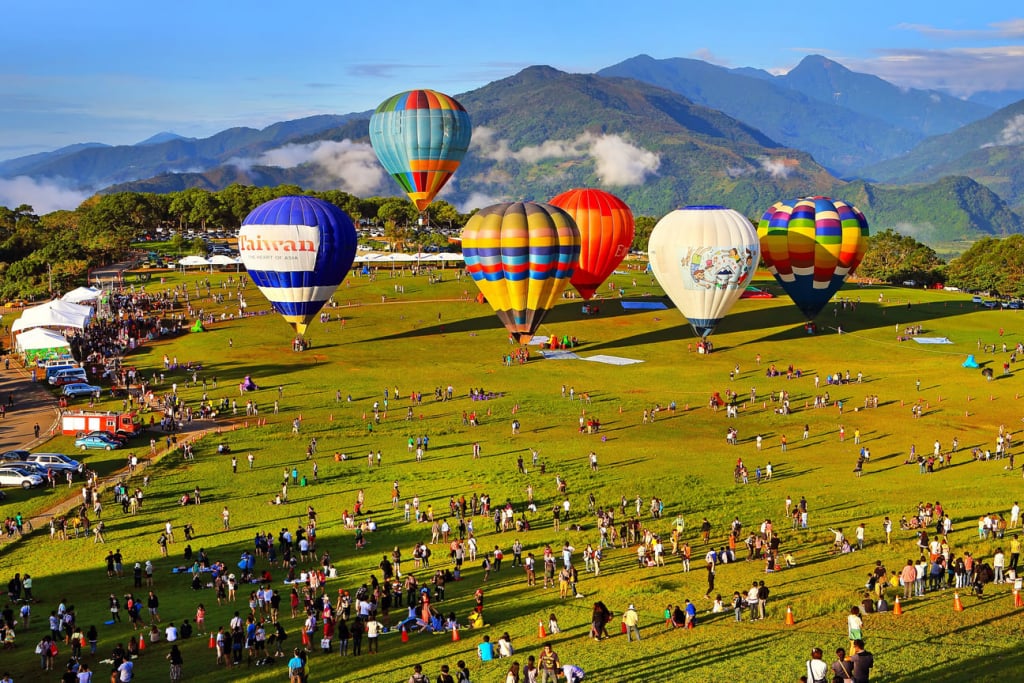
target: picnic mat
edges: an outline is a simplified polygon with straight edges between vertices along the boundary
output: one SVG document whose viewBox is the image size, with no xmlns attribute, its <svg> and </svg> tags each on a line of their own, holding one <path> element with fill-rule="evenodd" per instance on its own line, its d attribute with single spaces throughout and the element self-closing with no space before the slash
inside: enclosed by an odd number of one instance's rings
<svg viewBox="0 0 1024 683">
<path fill-rule="evenodd" d="M 581 359 L 583 360 L 621 366 L 635 364 L 645 362 L 641 360 L 600 354 Z"/>
</svg>

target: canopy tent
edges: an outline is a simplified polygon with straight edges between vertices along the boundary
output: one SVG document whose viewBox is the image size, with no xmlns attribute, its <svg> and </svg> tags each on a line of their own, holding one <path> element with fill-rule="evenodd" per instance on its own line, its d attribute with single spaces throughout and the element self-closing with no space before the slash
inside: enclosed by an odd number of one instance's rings
<svg viewBox="0 0 1024 683">
<path fill-rule="evenodd" d="M 54 300 L 40 305 L 25 309 L 22 313 L 21 317 L 12 324 L 11 331 L 16 332 L 41 327 L 69 327 L 84 329 L 92 315 L 92 308 L 90 307 L 59 300 Z"/>
<path fill-rule="evenodd" d="M 31 362 L 39 358 L 46 358 L 58 356 L 68 353 L 70 346 L 69 342 L 60 334 L 54 331 L 36 328 L 17 335 L 15 342 L 16 350 L 26 355 L 27 360 Z"/>
<path fill-rule="evenodd" d="M 459 253 L 446 252 L 442 252 L 437 255 L 437 261 L 458 261 L 460 262 L 465 260 L 463 255 Z"/>
<path fill-rule="evenodd" d="M 101 295 L 103 290 L 98 288 L 83 287 L 79 287 L 68 292 L 61 297 L 63 301 L 75 304 L 79 304 L 86 301 L 97 301 Z"/>
<path fill-rule="evenodd" d="M 209 258 L 209 263 L 213 265 L 236 265 L 241 263 L 240 258 L 235 258 L 222 254 L 216 254 Z"/>
<path fill-rule="evenodd" d="M 182 258 L 176 264 L 183 267 L 208 266 L 211 264 L 211 261 L 201 256 L 191 255 Z"/>
</svg>

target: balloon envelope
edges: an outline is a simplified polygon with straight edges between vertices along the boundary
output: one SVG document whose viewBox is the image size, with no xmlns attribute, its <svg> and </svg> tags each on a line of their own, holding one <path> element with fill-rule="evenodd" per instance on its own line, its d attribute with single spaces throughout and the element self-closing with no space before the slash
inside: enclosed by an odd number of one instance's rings
<svg viewBox="0 0 1024 683">
<path fill-rule="evenodd" d="M 541 324 L 548 310 L 554 306 L 568 284 L 580 252 L 580 233 L 571 216 L 561 209 L 547 204 L 521 202 L 497 204 L 478 211 L 468 222 L 462 232 L 462 242 L 467 274 L 471 276 L 506 328 L 522 343 L 526 343 Z"/>
<path fill-rule="evenodd" d="M 549 203 L 565 210 L 574 218 L 581 235 L 581 248 L 580 257 L 570 282 L 586 300 L 591 299 L 597 289 L 612 273 L 628 253 L 634 237 L 634 219 L 629 207 L 618 197 L 598 189 L 574 189 L 556 196 Z"/>
<path fill-rule="evenodd" d="M 372 146 L 382 165 L 408 195 L 420 212 L 424 211 L 457 168 L 469 146 L 471 135 L 471 123 L 469 115 L 457 100 L 442 93 L 431 90 L 411 90 L 393 96 L 379 105 L 370 120 L 369 131 Z"/>
<path fill-rule="evenodd" d="M 331 203 L 309 196 L 286 196 L 269 201 L 257 207 L 244 219 L 237 239 L 241 258 L 254 282 L 276 310 L 300 335 L 338 287 L 351 267 L 356 252 L 357 234 L 353 223 L 345 212 Z"/>
<path fill-rule="evenodd" d="M 866 249 L 869 230 L 866 218 L 856 207 L 843 201 L 822 197 L 809 197 L 779 202 L 767 210 L 760 220 L 757 231 L 761 242 L 762 256 L 767 267 L 808 320 L 813 320 L 862 261 Z"/>
<path fill-rule="evenodd" d="M 662 287 L 689 322 L 698 336 L 707 337 L 738 300 L 751 280 L 758 263 L 760 251 L 757 234 L 750 221 L 736 211 L 718 206 L 692 206 L 669 213 L 656 224 L 649 239 L 649 255 L 651 270 Z"/>
</svg>

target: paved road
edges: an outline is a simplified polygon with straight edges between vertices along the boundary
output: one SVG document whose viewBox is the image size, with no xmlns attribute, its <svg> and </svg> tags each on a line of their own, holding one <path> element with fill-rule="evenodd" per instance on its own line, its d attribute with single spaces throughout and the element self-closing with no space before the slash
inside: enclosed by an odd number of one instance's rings
<svg viewBox="0 0 1024 683">
<path fill-rule="evenodd" d="M 0 452 L 15 449 L 34 449 L 48 438 L 51 429 L 56 427 L 59 415 L 56 402 L 52 395 L 40 384 L 33 383 L 29 373 L 19 362 L 12 358 L 9 369 L 5 369 L 0 364 L 0 399 L 7 408 L 6 417 L 0 421 Z M 34 427 L 37 423 L 40 428 L 40 438 L 34 436 Z M 13 398 L 13 406 L 9 405 Z"/>
</svg>

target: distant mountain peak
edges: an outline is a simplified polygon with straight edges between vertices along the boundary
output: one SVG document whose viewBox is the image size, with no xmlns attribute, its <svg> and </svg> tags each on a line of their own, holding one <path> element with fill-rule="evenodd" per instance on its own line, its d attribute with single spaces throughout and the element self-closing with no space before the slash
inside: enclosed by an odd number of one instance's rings
<svg viewBox="0 0 1024 683">
<path fill-rule="evenodd" d="M 184 140 L 189 138 L 171 132 L 163 131 L 165 132 L 160 132 L 148 138 L 137 143 L 135 146 L 155 145 L 176 140 Z"/>
</svg>

